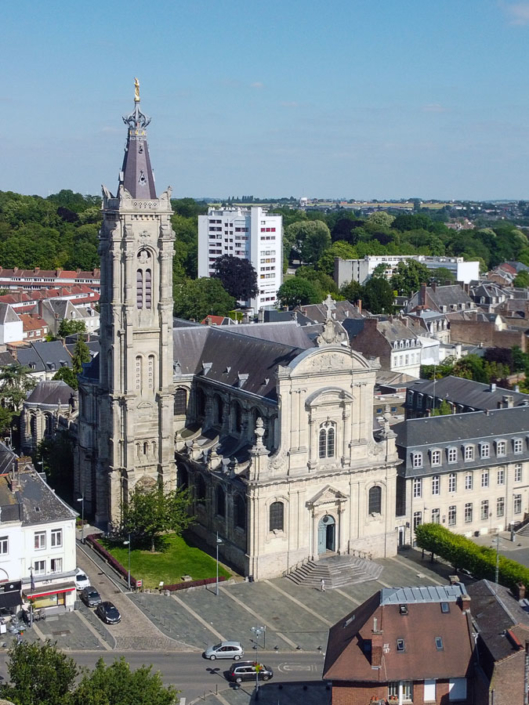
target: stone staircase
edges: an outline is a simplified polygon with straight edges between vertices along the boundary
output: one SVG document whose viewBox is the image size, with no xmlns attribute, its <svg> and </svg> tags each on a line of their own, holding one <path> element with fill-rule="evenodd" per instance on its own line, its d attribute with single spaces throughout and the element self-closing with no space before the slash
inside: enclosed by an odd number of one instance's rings
<svg viewBox="0 0 529 705">
<path fill-rule="evenodd" d="M 290 580 L 301 587 L 321 588 L 321 579 L 325 580 L 325 589 L 337 588 L 352 584 L 365 582 L 378 579 L 383 571 L 383 567 L 369 560 L 349 555 L 341 556 L 336 555 L 323 558 L 318 561 L 309 561 L 286 576 Z"/>
</svg>

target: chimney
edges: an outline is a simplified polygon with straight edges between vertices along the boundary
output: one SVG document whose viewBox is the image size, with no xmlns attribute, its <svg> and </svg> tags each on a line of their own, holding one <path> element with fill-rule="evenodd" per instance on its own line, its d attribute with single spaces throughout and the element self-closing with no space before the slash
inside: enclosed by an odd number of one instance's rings
<svg viewBox="0 0 529 705">
<path fill-rule="evenodd" d="M 462 612 L 466 613 L 470 612 L 470 607 L 471 599 L 470 597 L 463 586 L 461 586 L 463 591 L 464 589 L 465 591 L 461 596 L 460 601 Z"/>
<path fill-rule="evenodd" d="M 435 281 L 431 283 L 431 287 L 433 292 L 437 291 L 436 290 L 437 283 Z"/>
<path fill-rule="evenodd" d="M 383 631 L 378 629 L 378 620 L 375 616 L 373 619 L 372 640 L 371 663 L 372 667 L 376 668 L 380 667 L 382 663 L 383 645 Z"/>
<path fill-rule="evenodd" d="M 419 296 L 419 305 L 425 307 L 427 304 L 427 285 L 426 283 L 422 283 L 420 287 Z"/>
<path fill-rule="evenodd" d="M 503 408 L 513 408 L 514 404 L 513 396 L 509 395 L 503 395 L 502 399 L 503 403 Z"/>
<path fill-rule="evenodd" d="M 496 391 L 496 383 L 491 383 L 490 386 L 489 390 L 491 393 Z"/>
<path fill-rule="evenodd" d="M 42 299 L 43 298 L 39 299 L 37 305 L 38 314 L 41 318 L 43 315 L 43 303 Z"/>
<path fill-rule="evenodd" d="M 359 313 L 361 314 L 362 312 L 362 300 L 360 299 L 358 299 L 357 304 L 357 308 Z"/>
</svg>

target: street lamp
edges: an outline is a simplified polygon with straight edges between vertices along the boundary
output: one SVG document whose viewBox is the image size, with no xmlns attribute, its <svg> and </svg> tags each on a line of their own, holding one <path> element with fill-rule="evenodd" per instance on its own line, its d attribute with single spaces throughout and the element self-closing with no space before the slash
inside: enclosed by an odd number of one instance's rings
<svg viewBox="0 0 529 705">
<path fill-rule="evenodd" d="M 128 589 L 130 592 L 131 588 L 131 535 L 129 532 L 128 536 L 128 540 L 123 541 L 123 545 L 128 545 Z"/>
<path fill-rule="evenodd" d="M 250 630 L 256 635 L 257 641 L 257 646 L 259 643 L 259 638 L 262 632 L 263 636 L 263 648 L 265 651 L 266 645 L 266 626 L 257 626 L 255 627 L 251 627 Z"/>
<path fill-rule="evenodd" d="M 77 502 L 81 502 L 82 504 L 82 510 L 81 508 L 82 516 L 82 534 L 81 543 L 84 544 L 84 495 L 77 499 Z"/>
<path fill-rule="evenodd" d="M 219 546 L 223 543 L 221 539 L 219 539 L 218 531 L 217 530 L 216 539 L 216 591 L 215 593 L 217 597 L 219 594 Z"/>
</svg>

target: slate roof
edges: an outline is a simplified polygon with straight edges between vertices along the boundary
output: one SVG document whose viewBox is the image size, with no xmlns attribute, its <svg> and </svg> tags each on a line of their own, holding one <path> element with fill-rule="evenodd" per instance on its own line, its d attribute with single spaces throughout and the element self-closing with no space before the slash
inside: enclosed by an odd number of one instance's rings
<svg viewBox="0 0 529 705">
<path fill-rule="evenodd" d="M 432 309 L 442 310 L 441 307 L 446 306 L 449 310 L 453 307 L 459 308 L 461 304 L 465 309 L 474 307 L 475 303 L 459 284 L 431 287 L 426 287 L 426 301 L 422 304 Z M 408 311 L 421 304 L 421 292 L 415 292 L 409 300 Z"/>
<path fill-rule="evenodd" d="M 178 333 L 173 336 L 174 364 L 185 375 L 193 374 L 200 378 L 240 389 L 274 401 L 277 400 L 275 373 L 279 365 L 287 365 L 304 350 L 300 348 L 242 335 L 228 328 L 208 327 L 199 325 L 177 329 Z"/>
<path fill-rule="evenodd" d="M 417 335 L 403 323 L 398 319 L 392 318 L 390 319 L 379 319 L 377 327 L 379 332 L 391 343 L 396 341 L 405 340 L 416 339 Z"/>
<path fill-rule="evenodd" d="M 407 448 L 462 441 L 466 440 L 504 438 L 516 434 L 525 437 L 529 430 L 529 406 L 499 409 L 486 412 L 480 411 L 423 418 L 410 419 L 394 426 L 393 430 L 397 433 L 397 444 Z M 501 462 L 507 462 L 507 457 Z"/>
<path fill-rule="evenodd" d="M 529 404 L 529 395 L 499 387 L 493 388 L 489 385 L 451 375 L 435 381 L 431 380 L 417 380 L 407 385 L 408 389 L 428 395 L 443 399 L 456 404 L 462 404 L 477 410 L 496 409 L 506 395 L 512 396 L 514 405 Z"/>
<path fill-rule="evenodd" d="M 349 318 L 362 318 L 362 315 L 355 306 L 348 301 L 334 301 L 333 317 L 338 321 L 342 323 Z M 327 316 L 327 307 L 323 304 L 317 304 L 307 305 L 296 307 L 300 312 L 312 322 L 317 323 L 325 323 Z"/>
<path fill-rule="evenodd" d="M 238 334 L 275 342 L 304 349 L 315 347 L 314 336 L 310 337 L 307 333 L 312 333 L 314 326 L 300 326 L 293 320 L 284 322 L 238 325 L 236 331 Z M 317 326 L 319 332 L 322 326 Z"/>
<path fill-rule="evenodd" d="M 20 319 L 11 306 L 5 303 L 0 303 L 0 324 L 4 325 L 7 323 L 20 321 Z"/>
<path fill-rule="evenodd" d="M 62 380 L 51 380 L 39 382 L 25 401 L 32 404 L 50 405 L 57 406 L 59 403 L 64 406 L 68 405 L 74 390 Z"/>
<path fill-rule="evenodd" d="M 33 372 L 49 372 L 60 369 L 62 366 L 72 367 L 72 359 L 68 351 L 59 340 L 51 342 L 37 342 L 33 343 L 28 347 L 21 347 L 17 348 L 17 358 L 19 363 L 30 368 Z"/>
<path fill-rule="evenodd" d="M 123 120 L 134 118 L 136 126 L 136 136 L 139 128 L 141 137 L 131 137 L 132 129 L 127 130 L 127 141 L 120 178 L 120 182 L 133 198 L 144 199 L 156 199 L 155 183 L 151 165 L 147 141 L 144 128 L 141 126 L 139 101 L 135 104 L 133 113 Z"/>
<path fill-rule="evenodd" d="M 382 683 L 407 680 L 444 679 L 468 676 L 471 670 L 473 647 L 467 617 L 459 603 L 454 604 L 453 599 L 440 599 L 435 595 L 430 599 L 419 600 L 414 598 L 397 603 L 392 601 L 384 604 L 384 590 L 374 595 L 330 629 L 323 677 L 334 682 L 343 681 L 350 683 L 378 682 Z M 429 588 L 408 589 L 411 594 L 429 592 Z M 441 611 L 440 602 L 450 602 L 450 607 L 446 613 Z M 403 640 L 404 650 L 397 652 L 397 642 Z M 405 598 L 404 589 L 397 588 L 399 598 Z M 436 645 L 437 636 L 442 639 L 442 648 L 438 649 Z M 399 608 L 402 603 L 408 606 L 404 615 Z M 376 657 L 380 658 L 380 668 L 376 663 Z M 364 648 L 367 641 L 372 648 Z"/>
<path fill-rule="evenodd" d="M 21 472 L 17 474 L 21 489 L 15 493 L 22 508 L 22 525 L 30 525 L 65 521 L 73 519 L 79 515 L 75 511 L 59 498 L 40 476 L 37 472 Z"/>
</svg>

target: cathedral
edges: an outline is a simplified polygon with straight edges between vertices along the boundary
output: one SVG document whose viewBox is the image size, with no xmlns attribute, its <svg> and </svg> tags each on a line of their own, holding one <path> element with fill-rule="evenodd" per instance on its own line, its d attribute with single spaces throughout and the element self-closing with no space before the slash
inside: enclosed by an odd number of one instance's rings
<svg viewBox="0 0 529 705">
<path fill-rule="evenodd" d="M 119 526 L 123 504 L 134 487 L 191 487 L 196 519 L 194 531 L 213 547 L 219 535 L 223 557 L 244 575 L 260 580 L 286 574 L 306 562 L 331 554 L 395 555 L 397 548 L 395 513 L 398 458 L 394 434 L 387 423 L 374 434 L 372 404 L 377 364 L 349 348 L 345 331 L 332 315 L 332 302 L 327 302 L 327 320 L 315 346 L 308 349 L 238 333 L 236 325 L 225 329 L 173 319 L 172 266 L 175 236 L 171 226 L 170 188 L 157 197 L 145 130 L 151 120 L 141 111 L 138 85 L 132 114 L 123 118 L 127 128 L 127 142 L 116 196 L 103 186 L 103 223 L 100 234 L 101 276 L 101 351 L 79 377 L 79 409 L 75 475 L 76 491 L 85 498 L 86 511 L 100 527 Z"/>
</svg>

